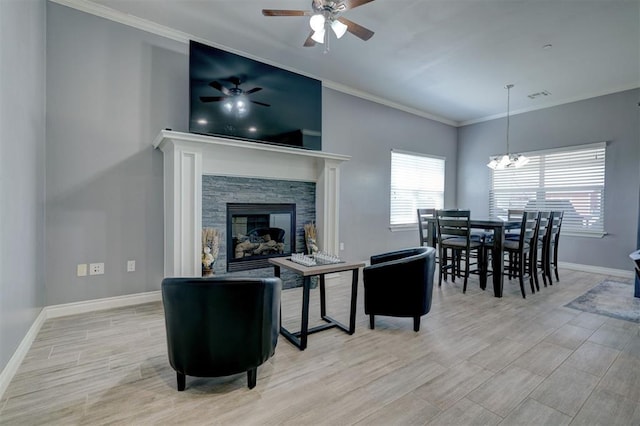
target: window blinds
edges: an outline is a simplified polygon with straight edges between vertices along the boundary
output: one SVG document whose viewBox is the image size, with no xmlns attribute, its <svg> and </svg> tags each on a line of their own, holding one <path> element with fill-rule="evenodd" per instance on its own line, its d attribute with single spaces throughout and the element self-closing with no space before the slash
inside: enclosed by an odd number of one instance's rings
<svg viewBox="0 0 640 426">
<path fill-rule="evenodd" d="M 441 209 L 444 205 L 445 158 L 426 156 L 421 154 L 411 153 L 394 150 L 391 153 L 391 187 L 390 210 L 390 225 L 417 224 L 417 208 L 432 208 Z"/>
<path fill-rule="evenodd" d="M 604 234 L 605 160 L 606 142 L 542 152 L 524 153 L 531 160 L 528 164 L 518 169 L 493 170 L 491 174 L 490 215 L 506 218 L 508 209 L 552 210 L 564 210 L 562 229 L 564 233 L 600 236 Z"/>
</svg>

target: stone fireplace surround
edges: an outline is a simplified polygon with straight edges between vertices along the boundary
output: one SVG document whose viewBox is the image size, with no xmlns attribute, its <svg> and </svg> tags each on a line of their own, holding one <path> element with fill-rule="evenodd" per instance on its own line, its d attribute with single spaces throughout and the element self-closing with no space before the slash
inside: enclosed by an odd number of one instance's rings
<svg viewBox="0 0 640 426">
<path fill-rule="evenodd" d="M 305 250 L 304 236 L 304 224 L 316 220 L 316 182 L 289 181 L 270 179 L 263 179 L 229 176 L 221 176 L 203 175 L 202 218 L 203 227 L 211 227 L 219 229 L 222 233 L 218 258 L 214 266 L 215 274 L 230 273 L 228 262 L 228 208 L 228 203 L 258 203 L 257 205 L 272 203 L 277 204 L 295 204 L 295 227 L 294 225 L 295 248 L 298 253 Z M 266 271 L 258 271 L 254 269 L 238 272 L 244 276 L 255 276 L 266 277 L 273 276 L 273 267 L 268 267 Z M 296 278 L 293 274 L 288 278 Z"/>
<path fill-rule="evenodd" d="M 338 224 L 339 214 L 340 164 L 349 160 L 349 156 L 225 138 L 162 130 L 154 140 L 153 146 L 164 153 L 164 276 L 201 276 L 202 183 L 202 175 L 231 176 L 310 182 L 316 182 L 316 220 L 319 246 L 326 251 L 337 254 L 339 246 Z"/>
</svg>

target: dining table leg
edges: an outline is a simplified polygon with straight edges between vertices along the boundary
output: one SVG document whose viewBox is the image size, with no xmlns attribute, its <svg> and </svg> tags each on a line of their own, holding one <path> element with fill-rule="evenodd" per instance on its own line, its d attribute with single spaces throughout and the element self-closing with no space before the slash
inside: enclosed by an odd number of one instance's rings
<svg viewBox="0 0 640 426">
<path fill-rule="evenodd" d="M 496 227 L 494 230 L 494 237 L 492 258 L 493 262 L 493 275 L 494 297 L 502 297 L 503 291 L 503 282 L 504 260 L 503 256 L 504 238 L 504 228 L 500 227 Z"/>
</svg>

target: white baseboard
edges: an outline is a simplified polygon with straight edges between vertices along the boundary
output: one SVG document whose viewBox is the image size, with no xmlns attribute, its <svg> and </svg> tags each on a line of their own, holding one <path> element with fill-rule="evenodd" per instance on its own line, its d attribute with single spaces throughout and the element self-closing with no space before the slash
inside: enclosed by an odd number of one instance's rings
<svg viewBox="0 0 640 426">
<path fill-rule="evenodd" d="M 11 358 L 0 374 L 0 400 L 1 400 L 8 386 L 27 354 L 32 344 L 46 319 L 46 314 L 43 308 L 34 321 Z"/>
<path fill-rule="evenodd" d="M 0 401 L 3 395 L 27 354 L 32 344 L 45 321 L 51 318 L 55 318 L 89 312 L 134 305 L 159 301 L 161 300 L 161 291 L 150 292 L 84 301 L 64 304 L 47 306 L 43 308 L 29 329 L 11 358 L 0 374 Z"/>
<path fill-rule="evenodd" d="M 634 278 L 635 274 L 633 270 L 623 270 L 596 266 L 564 262 L 558 262 L 558 266 L 561 268 L 564 268 L 572 270 L 588 272 L 605 275 L 609 275 L 618 277 L 623 278 L 627 278 L 631 279 Z"/>
<path fill-rule="evenodd" d="M 43 309 L 46 313 L 46 319 L 54 318 L 85 313 L 96 311 L 147 303 L 161 301 L 161 295 L 160 291 L 155 291 L 151 292 L 142 293 L 99 299 L 48 306 Z"/>
</svg>

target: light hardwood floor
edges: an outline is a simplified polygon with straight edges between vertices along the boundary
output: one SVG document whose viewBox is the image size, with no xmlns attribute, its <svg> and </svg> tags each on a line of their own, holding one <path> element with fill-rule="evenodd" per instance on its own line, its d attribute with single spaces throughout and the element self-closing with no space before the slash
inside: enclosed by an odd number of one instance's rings
<svg viewBox="0 0 640 426">
<path fill-rule="evenodd" d="M 308 348 L 301 352 L 281 337 L 274 357 L 258 369 L 257 387 L 249 391 L 245 374 L 211 379 L 188 377 L 186 391 L 177 392 L 175 374 L 167 361 L 163 312 L 160 302 L 49 320 L 44 325 L 22 365 L 0 401 L 0 425 L 66 424 L 314 424 L 340 425 L 445 424 L 551 424 L 640 425 L 640 325 L 571 309 L 563 306 L 605 279 L 623 279 L 566 270 L 561 270 L 562 281 L 522 300 L 516 282 L 507 282 L 502 300 L 478 289 L 477 280 L 470 279 L 468 294 L 461 293 L 461 283 L 444 283 L 441 288 L 434 287 L 432 312 L 423 317 L 420 332 L 412 331 L 412 319 L 377 317 L 375 330 L 370 330 L 362 307 L 363 293 L 359 286 L 357 331 L 351 336 L 335 329 L 310 335 Z M 347 322 L 349 273 L 328 288 L 329 313 Z M 298 330 L 301 300 L 299 288 L 283 291 L 283 314 L 286 326 Z M 312 290 L 311 323 L 318 317 L 318 290 Z"/>
</svg>

